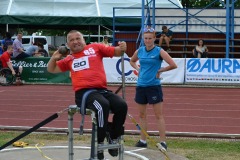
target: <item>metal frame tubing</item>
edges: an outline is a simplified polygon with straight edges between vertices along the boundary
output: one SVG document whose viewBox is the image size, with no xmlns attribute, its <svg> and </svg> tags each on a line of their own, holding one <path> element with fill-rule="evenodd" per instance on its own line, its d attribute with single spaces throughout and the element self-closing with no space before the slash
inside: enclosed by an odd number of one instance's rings
<svg viewBox="0 0 240 160">
<path fill-rule="evenodd" d="M 71 105 L 69 106 L 68 115 L 68 142 L 69 140 L 68 146 L 69 160 L 73 160 L 74 156 L 73 147 L 73 116 L 77 111 L 77 106 L 75 105 Z"/>
<path fill-rule="evenodd" d="M 124 148 L 124 143 L 123 136 L 120 137 L 119 142 L 118 144 L 98 144 L 97 135 L 97 126 L 95 112 L 91 110 L 87 109 L 86 110 L 87 115 L 91 114 L 92 122 L 92 130 L 91 145 L 90 160 L 97 160 L 97 152 L 101 150 L 118 148 L 119 152 L 119 160 L 123 160 Z M 73 160 L 74 159 L 73 142 L 73 117 L 76 112 L 80 112 L 79 106 L 78 108 L 77 105 L 71 105 L 69 106 L 68 115 L 68 138 L 69 142 L 68 144 L 69 160 Z"/>
</svg>

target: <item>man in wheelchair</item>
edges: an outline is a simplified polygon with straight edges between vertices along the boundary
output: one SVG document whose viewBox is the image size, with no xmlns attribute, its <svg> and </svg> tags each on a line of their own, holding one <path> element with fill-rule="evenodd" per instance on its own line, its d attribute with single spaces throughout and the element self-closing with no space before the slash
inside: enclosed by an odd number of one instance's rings
<svg viewBox="0 0 240 160">
<path fill-rule="evenodd" d="M 13 82 L 15 78 L 16 85 L 20 85 L 22 84 L 21 75 L 23 69 L 22 66 L 13 66 L 13 65 L 11 61 L 11 55 L 13 52 L 13 46 L 11 45 L 9 45 L 7 49 L 8 50 L 4 52 L 0 58 L 2 67 L 1 68 L 1 76 L 3 76 L 8 79 L 6 80 L 9 82 L 5 82 L 6 83 L 10 84 L 13 83 Z M 12 76 L 14 78 L 9 78 Z M 4 83 L 4 82 L 3 82 L 0 82 L 0 83 Z M 11 71 L 11 76 L 10 74 Z"/>
<path fill-rule="evenodd" d="M 86 108 L 93 110 L 96 114 L 97 128 L 97 140 L 99 145 L 104 144 L 104 139 L 106 138 L 109 144 L 117 144 L 120 136 L 123 135 L 123 130 L 128 108 L 127 104 L 120 96 L 115 94 L 107 89 L 107 82 L 106 75 L 103 64 L 103 57 L 108 57 L 119 56 L 123 55 L 127 48 L 126 42 L 119 42 L 118 46 L 113 47 L 113 46 L 106 47 L 105 45 L 99 43 L 95 43 L 87 45 L 81 32 L 73 30 L 68 33 L 67 38 L 67 46 L 69 47 L 71 55 L 69 55 L 62 59 L 63 55 L 59 51 L 55 51 L 48 63 L 48 72 L 53 73 L 58 73 L 67 71 L 71 72 L 72 85 L 75 92 L 75 101 L 78 107 L 82 107 L 82 100 L 89 91 L 93 91 L 88 96 L 86 102 Z M 118 156 L 118 148 L 108 149 L 109 154 L 114 157 Z M 103 150 L 97 152 L 97 156 L 99 160 L 104 160 L 104 155 Z M 112 125 L 108 122 L 109 114 L 109 109 L 113 114 L 112 121 Z"/>
</svg>

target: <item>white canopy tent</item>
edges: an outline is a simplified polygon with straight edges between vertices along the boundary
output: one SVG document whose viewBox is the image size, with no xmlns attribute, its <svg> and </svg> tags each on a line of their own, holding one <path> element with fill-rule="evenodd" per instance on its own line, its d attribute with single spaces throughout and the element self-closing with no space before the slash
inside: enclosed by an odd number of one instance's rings
<svg viewBox="0 0 240 160">
<path fill-rule="evenodd" d="M 78 26 L 88 28 L 92 26 L 98 26 L 98 34 L 101 26 L 112 26 L 113 22 L 113 7 L 139 7 L 139 10 L 135 10 L 117 9 L 118 15 L 134 15 L 141 16 L 142 0 L 126 0 L 122 1 L 112 0 L 43 0 L 39 1 L 35 0 L 0 0 L 0 28 L 6 28 L 5 31 L 9 31 L 9 28 L 15 28 L 28 27 L 32 28 L 36 27 L 47 28 L 55 28 L 62 27 L 66 28 L 71 26 L 76 28 Z M 155 8 L 173 8 L 182 7 L 182 6 L 179 0 L 155 0 Z"/>
<path fill-rule="evenodd" d="M 113 17 L 113 7 L 142 7 L 142 0 L 126 0 L 122 1 L 116 0 L 43 0 L 39 1 L 33 0 L 0 0 L 0 15 L 23 16 L 61 16 L 66 17 L 64 16 L 73 17 Z M 176 8 L 177 6 L 182 7 L 182 6 L 179 0 L 171 0 L 172 2 L 168 0 L 155 0 L 156 8 Z"/>
</svg>

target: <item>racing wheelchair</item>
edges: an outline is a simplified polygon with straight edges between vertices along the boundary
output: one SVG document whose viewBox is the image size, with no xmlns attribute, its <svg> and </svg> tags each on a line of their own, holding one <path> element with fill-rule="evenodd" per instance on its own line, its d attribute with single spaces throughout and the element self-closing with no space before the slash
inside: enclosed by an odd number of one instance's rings
<svg viewBox="0 0 240 160">
<path fill-rule="evenodd" d="M 15 77 L 12 73 L 12 71 L 8 68 L 4 68 L 2 67 L 2 63 L 0 60 L 0 85 L 5 86 L 13 84 L 14 80 L 15 82 Z"/>
</svg>

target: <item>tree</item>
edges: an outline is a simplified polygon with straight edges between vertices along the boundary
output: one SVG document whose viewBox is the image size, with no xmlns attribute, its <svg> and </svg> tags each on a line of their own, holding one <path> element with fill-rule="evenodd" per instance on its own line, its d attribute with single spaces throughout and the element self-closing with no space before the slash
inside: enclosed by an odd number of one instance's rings
<svg viewBox="0 0 240 160">
<path fill-rule="evenodd" d="M 222 1 L 224 3 L 226 3 L 226 0 L 182 0 L 182 5 L 186 8 L 202 8 L 212 3 L 214 3 L 210 6 L 208 7 L 210 8 L 222 8 L 223 6 L 221 2 L 220 1 Z M 234 8 L 235 7 L 236 8 L 240 8 L 240 1 L 238 0 L 229 0 L 230 5 L 231 4 L 235 1 L 234 5 L 235 4 Z"/>
</svg>

